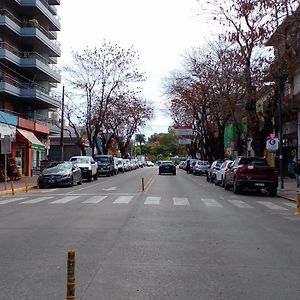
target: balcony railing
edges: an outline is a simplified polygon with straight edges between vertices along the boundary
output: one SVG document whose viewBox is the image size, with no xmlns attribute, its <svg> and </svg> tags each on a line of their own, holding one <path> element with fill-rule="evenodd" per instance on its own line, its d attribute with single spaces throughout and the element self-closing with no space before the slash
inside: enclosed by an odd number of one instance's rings
<svg viewBox="0 0 300 300">
<path fill-rule="evenodd" d="M 14 86 L 20 89 L 33 89 L 41 92 L 45 94 L 49 97 L 56 101 L 56 102 L 60 102 L 61 97 L 60 96 L 59 94 L 52 92 L 50 92 L 45 88 L 41 86 L 37 83 L 32 82 L 30 83 L 22 82 L 17 79 L 19 78 L 13 77 L 7 73 L 2 71 L 1 73 L 0 71 L 0 82 L 4 82 Z"/>
<path fill-rule="evenodd" d="M 35 52 L 22 52 L 20 51 L 16 48 L 9 44 L 5 42 L 1 42 L 0 40 L 0 50 L 1 48 L 9 51 L 15 55 L 20 58 L 27 58 L 36 59 L 40 61 L 46 65 L 48 67 L 59 74 L 62 72 L 54 65 L 50 63 L 51 61 L 51 60 L 46 58 L 39 54 Z"/>
<path fill-rule="evenodd" d="M 6 16 L 9 18 L 20 27 L 31 27 L 36 28 L 44 34 L 51 42 L 60 47 L 60 43 L 55 39 L 56 37 L 56 35 L 39 24 L 38 20 L 34 19 L 21 21 L 12 14 L 12 13 L 5 9 L 0 9 L 0 15 Z"/>
</svg>

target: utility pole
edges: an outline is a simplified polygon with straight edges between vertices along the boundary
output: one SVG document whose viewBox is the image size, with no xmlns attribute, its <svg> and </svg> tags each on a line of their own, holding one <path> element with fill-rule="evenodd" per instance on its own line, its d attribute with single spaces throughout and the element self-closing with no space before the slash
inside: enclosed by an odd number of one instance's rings
<svg viewBox="0 0 300 300">
<path fill-rule="evenodd" d="M 283 189 L 284 187 L 284 173 L 283 166 L 284 168 L 283 153 L 283 127 L 282 112 L 283 114 L 282 107 L 282 102 L 284 95 L 284 90 L 285 82 L 283 81 L 283 77 L 279 75 L 279 79 L 278 88 L 279 88 L 278 95 L 278 111 L 279 117 L 278 115 L 279 137 L 279 162 L 280 182 L 280 188 Z"/>
<path fill-rule="evenodd" d="M 61 156 L 61 161 L 65 160 L 64 159 L 64 146 L 63 141 L 64 135 L 63 131 L 64 133 L 64 98 L 65 94 L 64 89 L 64 85 L 62 91 L 62 95 L 61 112 L 61 123 L 60 140 Z"/>
</svg>

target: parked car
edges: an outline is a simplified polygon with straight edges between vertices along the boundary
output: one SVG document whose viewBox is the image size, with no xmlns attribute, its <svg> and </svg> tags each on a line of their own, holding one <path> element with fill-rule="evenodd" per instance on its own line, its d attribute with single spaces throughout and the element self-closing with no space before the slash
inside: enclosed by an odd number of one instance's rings
<svg viewBox="0 0 300 300">
<path fill-rule="evenodd" d="M 97 163 L 97 172 L 98 176 L 101 175 L 109 176 L 113 176 L 115 173 L 115 164 L 114 159 L 112 155 L 97 155 L 95 156 L 95 160 Z"/>
<path fill-rule="evenodd" d="M 199 175 L 206 174 L 209 167 L 209 162 L 207 161 L 198 160 L 198 162 L 197 160 L 193 167 L 192 173 L 195 175 Z"/>
<path fill-rule="evenodd" d="M 84 179 L 86 179 L 91 182 L 93 177 L 95 181 L 96 180 L 98 179 L 97 168 L 97 164 L 91 156 L 72 156 L 70 159 L 70 161 L 74 163 L 81 169 L 82 177 Z"/>
<path fill-rule="evenodd" d="M 82 176 L 80 168 L 74 163 L 67 161 L 62 162 L 53 162 L 47 167 L 42 171 L 38 178 L 38 184 L 39 188 L 43 188 L 47 186 L 72 186 L 75 184 L 82 184 Z"/>
<path fill-rule="evenodd" d="M 118 158 L 117 157 L 113 157 L 114 165 L 114 175 L 117 175 L 119 173 L 118 164 Z"/>
<path fill-rule="evenodd" d="M 124 173 L 125 171 L 125 164 L 123 158 L 117 158 L 117 166 L 118 172 Z"/>
<path fill-rule="evenodd" d="M 209 168 L 208 168 L 206 176 L 207 181 L 210 181 L 212 183 L 215 181 L 216 177 L 216 173 L 220 168 L 221 165 L 224 161 L 224 159 L 218 159 L 214 161 L 213 162 Z"/>
<path fill-rule="evenodd" d="M 235 159 L 225 174 L 224 183 L 224 187 L 227 191 L 231 187 L 233 187 L 233 192 L 237 194 L 245 188 L 253 189 L 259 191 L 263 189 L 267 190 L 271 196 L 276 196 L 278 184 L 278 174 L 276 170 L 268 164 L 267 160 L 263 157 L 246 157 L 242 156 Z"/>
<path fill-rule="evenodd" d="M 155 166 L 153 165 L 155 164 L 151 161 L 146 161 L 146 166 L 151 167 Z"/>
<path fill-rule="evenodd" d="M 186 161 L 181 161 L 178 166 L 179 168 L 180 169 L 186 170 L 185 169 L 186 165 Z"/>
<path fill-rule="evenodd" d="M 131 164 L 129 159 L 124 159 L 124 164 L 125 170 L 126 172 L 131 170 Z"/>
<path fill-rule="evenodd" d="M 226 160 L 221 164 L 220 168 L 216 173 L 216 177 L 215 184 L 218 185 L 224 186 L 224 182 L 225 172 L 228 170 L 229 166 L 234 162 L 231 160 Z"/>
<path fill-rule="evenodd" d="M 176 165 L 171 161 L 161 161 L 160 165 L 159 166 L 159 175 L 167 173 L 171 174 L 176 175 Z"/>
</svg>

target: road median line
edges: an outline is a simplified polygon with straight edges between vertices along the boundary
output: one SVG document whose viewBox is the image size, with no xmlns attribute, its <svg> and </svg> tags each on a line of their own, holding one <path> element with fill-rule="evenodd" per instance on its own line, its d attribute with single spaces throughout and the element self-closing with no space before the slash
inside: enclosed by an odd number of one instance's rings
<svg viewBox="0 0 300 300">
<path fill-rule="evenodd" d="M 146 183 L 144 188 L 144 192 L 147 192 L 153 183 L 154 181 L 157 176 L 157 174 L 153 174 L 150 178 Z"/>
</svg>

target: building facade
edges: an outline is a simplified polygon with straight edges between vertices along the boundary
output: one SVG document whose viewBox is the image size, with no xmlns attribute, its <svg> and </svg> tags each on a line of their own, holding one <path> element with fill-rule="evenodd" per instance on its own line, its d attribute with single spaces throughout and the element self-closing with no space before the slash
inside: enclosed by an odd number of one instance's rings
<svg viewBox="0 0 300 300">
<path fill-rule="evenodd" d="M 60 46 L 57 40 L 57 33 L 60 29 L 60 21 L 57 15 L 57 10 L 60 0 L 2 0 L 0 4 L 0 135 L 2 139 L 9 134 L 11 141 L 11 157 L 15 159 L 22 174 L 30 175 L 34 169 L 38 168 L 41 160 L 46 157 L 49 146 L 49 135 L 58 131 L 58 127 L 51 125 L 49 115 L 60 107 L 61 99 L 60 95 L 54 93 L 53 90 L 61 80 L 60 72 L 56 66 L 57 60 L 61 53 Z M 1 158 L 2 164 L 4 159 L 2 153 Z"/>
</svg>

